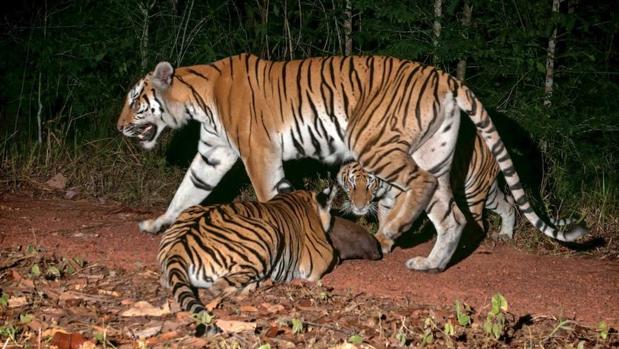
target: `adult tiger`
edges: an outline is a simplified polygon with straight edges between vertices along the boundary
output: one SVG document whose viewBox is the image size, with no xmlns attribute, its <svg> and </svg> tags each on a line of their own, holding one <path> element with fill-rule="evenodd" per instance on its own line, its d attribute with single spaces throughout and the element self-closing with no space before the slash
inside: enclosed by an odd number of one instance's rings
<svg viewBox="0 0 619 349">
<path fill-rule="evenodd" d="M 314 58 L 278 62 L 263 60 L 253 55 L 241 54 L 209 64 L 175 69 L 168 63 L 162 62 L 130 90 L 117 124 L 125 136 L 138 138 L 145 149 L 153 148 L 164 127 L 178 128 L 193 118 L 202 124 L 198 152 L 166 212 L 156 219 L 141 222 L 140 229 L 155 233 L 164 225 L 171 224 L 182 210 L 204 200 L 238 158 L 243 162 L 259 200 L 266 201 L 279 192 L 290 190 L 291 186 L 284 176 L 282 161 L 309 156 L 330 163 L 354 159 L 360 162 L 364 169 L 401 190 L 385 217 L 385 222 L 376 235 L 384 252 L 390 251 L 394 238 L 407 229 L 424 209 L 438 232 L 436 244 L 427 258 L 418 257 L 407 260 L 407 267 L 418 270 L 444 270 L 456 248 L 465 222 L 463 214 L 455 204 L 448 178 L 460 122 L 460 109 L 466 112 L 498 162 L 518 206 L 528 220 L 546 235 L 570 242 L 586 232 L 579 227 L 563 233 L 541 220 L 529 203 L 512 162 L 492 122 L 483 106 L 468 88 L 449 74 L 419 63 L 383 56 Z"/>
<path fill-rule="evenodd" d="M 336 190 L 328 188 L 320 193 L 298 191 L 279 195 L 266 203 L 250 202 L 237 202 L 225 205 L 205 206 L 193 206 L 181 213 L 177 221 L 165 231 L 161 239 L 158 259 L 163 271 L 162 278 L 173 291 L 174 297 L 183 310 L 199 313 L 205 310 L 204 304 L 200 301 L 196 287 L 205 288 L 210 298 L 223 298 L 238 292 L 245 292 L 256 287 L 258 283 L 270 277 L 273 281 L 280 282 L 300 278 L 315 282 L 333 266 L 336 260 L 336 255 L 327 235 L 331 225 L 330 207 Z"/>
<path fill-rule="evenodd" d="M 463 169 L 458 168 L 451 180 L 452 186 L 458 186 L 457 181 L 463 181 L 465 198 L 471 215 L 481 230 L 485 230 L 483 219 L 483 211 L 485 207 L 501 216 L 501 226 L 499 237 L 509 239 L 513 238 L 513 231 L 515 223 L 515 209 L 513 205 L 513 199 L 500 190 L 496 177 L 500 170 L 490 151 L 480 137 L 476 135 L 471 156 L 461 160 L 460 163 L 468 165 L 465 179 L 462 173 Z M 384 215 L 392 205 L 399 189 L 392 187 L 372 174 L 365 171 L 357 161 L 351 161 L 341 166 L 337 176 L 337 181 L 344 190 L 348 198 L 344 205 L 344 209 L 356 215 L 361 216 L 371 213 L 378 213 L 379 226 L 383 225 Z"/>
</svg>

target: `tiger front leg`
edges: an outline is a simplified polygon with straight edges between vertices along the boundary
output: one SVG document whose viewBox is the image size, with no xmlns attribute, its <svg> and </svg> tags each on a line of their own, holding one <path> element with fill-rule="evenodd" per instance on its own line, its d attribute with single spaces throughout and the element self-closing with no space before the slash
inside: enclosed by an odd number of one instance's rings
<svg viewBox="0 0 619 349">
<path fill-rule="evenodd" d="M 257 199 L 262 202 L 266 202 L 278 194 L 293 191 L 292 185 L 285 177 L 282 160 L 278 153 L 256 147 L 257 148 L 252 150 L 251 156 L 242 159 L 251 182 L 256 194 Z"/>
<path fill-rule="evenodd" d="M 387 253 L 391 251 L 394 239 L 398 237 L 401 233 L 409 229 L 413 222 L 426 207 L 435 189 L 437 181 L 435 177 L 417 166 L 415 162 L 404 149 L 398 151 L 390 150 L 376 154 L 372 157 L 365 159 L 360 155 L 361 163 L 370 171 L 393 186 L 392 191 L 399 189 L 401 192 L 395 195 L 391 209 L 382 209 L 385 211 L 376 236 L 381 245 L 382 253 Z M 383 205 L 387 202 L 383 201 Z"/>
<path fill-rule="evenodd" d="M 444 270 L 450 261 L 458 245 L 463 230 L 466 223 L 466 219 L 454 200 L 449 181 L 448 175 L 444 175 L 438 178 L 438 185 L 426 210 L 428 217 L 433 224 L 437 232 L 437 239 L 428 257 L 416 257 L 409 259 L 406 263 L 407 268 L 419 271 L 432 272 L 439 272 Z"/>
<path fill-rule="evenodd" d="M 236 161 L 238 157 L 230 148 L 224 147 L 206 147 L 201 143 L 198 152 L 194 158 L 171 202 L 165 213 L 155 219 L 146 220 L 139 223 L 139 229 L 144 232 L 155 234 L 159 233 L 163 228 L 173 223 L 182 211 L 194 205 L 200 204 L 211 192 Z"/>
</svg>

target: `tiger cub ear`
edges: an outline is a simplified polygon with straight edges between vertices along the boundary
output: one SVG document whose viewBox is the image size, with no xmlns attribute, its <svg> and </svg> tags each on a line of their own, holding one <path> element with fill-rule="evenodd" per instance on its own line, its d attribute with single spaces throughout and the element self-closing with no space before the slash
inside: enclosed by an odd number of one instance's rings
<svg viewBox="0 0 619 349">
<path fill-rule="evenodd" d="M 153 83 L 156 88 L 162 91 L 168 89 L 172 82 L 172 77 L 174 73 L 174 69 L 172 65 L 168 62 L 163 62 L 157 63 L 157 65 L 153 73 Z"/>
<path fill-rule="evenodd" d="M 316 194 L 316 199 L 318 203 L 321 208 L 326 210 L 330 210 L 333 200 L 337 192 L 337 187 L 336 185 L 326 188 L 321 192 Z"/>
</svg>

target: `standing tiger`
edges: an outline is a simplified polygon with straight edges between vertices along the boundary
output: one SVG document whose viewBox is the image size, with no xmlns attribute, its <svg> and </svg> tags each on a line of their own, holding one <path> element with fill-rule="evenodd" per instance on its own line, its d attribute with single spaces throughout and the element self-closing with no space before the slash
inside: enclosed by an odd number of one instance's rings
<svg viewBox="0 0 619 349">
<path fill-rule="evenodd" d="M 205 288 L 211 298 L 223 298 L 232 294 L 254 289 L 260 281 L 270 278 L 274 281 L 288 281 L 294 278 L 316 281 L 335 264 L 336 255 L 327 235 L 331 225 L 330 207 L 336 190 L 327 188 L 321 194 L 303 191 L 281 194 L 266 203 L 250 202 L 237 202 L 225 205 L 205 206 L 193 206 L 181 213 L 178 219 L 163 234 L 158 255 L 158 259 L 163 271 L 163 279 L 173 291 L 174 297 L 183 310 L 199 313 L 205 310 L 205 305 L 199 299 L 196 288 Z"/>
<path fill-rule="evenodd" d="M 204 200 L 237 160 L 242 161 L 260 201 L 266 201 L 277 194 L 291 190 L 290 182 L 285 179 L 282 163 L 286 160 L 311 156 L 329 164 L 356 159 L 363 168 L 401 191 L 385 214 L 385 219 L 376 236 L 385 252 L 389 252 L 396 237 L 408 228 L 424 209 L 437 230 L 438 238 L 429 256 L 411 258 L 406 264 L 408 268 L 425 271 L 445 269 L 456 248 L 466 219 L 455 203 L 449 181 L 449 174 L 460 123 L 460 110 L 465 111 L 497 161 L 518 207 L 529 221 L 545 234 L 560 240 L 571 241 L 583 235 L 585 230 L 579 227 L 563 233 L 544 222 L 534 211 L 527 199 L 510 157 L 485 109 L 469 88 L 453 77 L 431 66 L 384 56 L 314 58 L 280 62 L 264 60 L 250 54 L 240 54 L 209 64 L 175 69 L 165 61 L 131 87 L 116 127 L 126 136 L 138 138 L 144 149 L 152 148 L 165 127 L 179 128 L 191 119 L 202 123 L 198 151 L 166 212 L 156 219 L 140 223 L 141 231 L 156 232 L 173 221 L 182 210 Z"/>
<path fill-rule="evenodd" d="M 500 169 L 480 136 L 475 136 L 474 145 L 470 159 L 466 159 L 468 166 L 464 183 L 464 189 L 465 197 L 471 216 L 476 222 L 480 229 L 484 230 L 483 213 L 484 208 L 490 209 L 501 217 L 501 226 L 499 237 L 509 239 L 513 238 L 513 231 L 515 223 L 515 209 L 513 205 L 513 199 L 500 190 L 496 177 Z M 382 225 L 385 214 L 394 203 L 395 197 L 399 194 L 399 190 L 390 186 L 372 174 L 365 172 L 358 162 L 353 161 L 342 165 L 337 175 L 337 181 L 344 190 L 349 199 L 345 203 L 345 209 L 356 215 L 362 216 L 371 213 L 377 213 L 380 227 Z M 455 181 L 462 180 L 463 176 L 457 172 L 452 180 L 453 187 L 457 185 Z"/>
</svg>

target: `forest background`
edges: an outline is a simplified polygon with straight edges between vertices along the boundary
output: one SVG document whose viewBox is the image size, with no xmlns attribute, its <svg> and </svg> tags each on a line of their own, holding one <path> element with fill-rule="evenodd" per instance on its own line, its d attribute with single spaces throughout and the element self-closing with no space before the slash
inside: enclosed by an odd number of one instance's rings
<svg viewBox="0 0 619 349">
<path fill-rule="evenodd" d="M 246 51 L 273 60 L 347 54 L 381 54 L 433 64 L 464 79 L 488 108 L 525 178 L 526 183 L 539 206 L 550 202 L 552 209 L 585 217 L 595 230 L 616 235 L 618 222 L 617 193 L 619 98 L 617 41 L 619 4 L 615 1 L 455 0 L 395 0 L 389 1 L 355 0 L 244 1 L 144 0 L 59 0 L 2 2 L 0 79 L 0 179 L 2 186 L 18 190 L 25 186 L 37 186 L 60 172 L 79 196 L 121 201 L 145 206 L 162 205 L 169 201 L 197 147 L 196 125 L 177 132 L 168 132 L 161 146 L 147 153 L 115 131 L 115 122 L 129 87 L 163 59 L 177 66 L 206 63 Z M 229 179 L 222 184 L 226 192 L 239 181 Z M 301 166 L 302 176 L 312 176 L 313 167 Z M 242 168 L 229 176 L 244 176 Z"/>
</svg>

